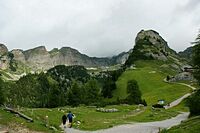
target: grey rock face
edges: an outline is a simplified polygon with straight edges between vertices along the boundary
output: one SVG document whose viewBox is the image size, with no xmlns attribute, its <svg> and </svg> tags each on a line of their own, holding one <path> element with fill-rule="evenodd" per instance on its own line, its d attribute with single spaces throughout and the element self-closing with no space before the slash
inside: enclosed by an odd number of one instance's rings
<svg viewBox="0 0 200 133">
<path fill-rule="evenodd" d="M 0 56 L 1 56 L 7 53 L 8 51 L 7 47 L 3 44 L 0 44 Z"/>
<path fill-rule="evenodd" d="M 23 53 L 23 50 L 18 49 L 14 49 L 10 52 L 14 55 L 14 59 L 22 62 L 23 63 L 25 63 L 25 57 Z"/>
<path fill-rule="evenodd" d="M 7 69 L 9 66 L 9 59 L 7 55 L 8 51 L 7 47 L 3 44 L 0 44 L 0 69 Z"/>
<path fill-rule="evenodd" d="M 23 62 L 23 63 L 28 64 L 28 66 L 34 70 L 45 70 L 57 65 L 68 65 L 66 66 L 73 65 L 81 65 L 87 67 L 96 67 L 107 66 L 116 64 L 120 64 L 124 63 L 127 58 L 128 58 L 129 52 L 125 52 L 117 56 L 115 56 L 111 58 L 104 58 L 90 57 L 84 54 L 82 54 L 78 51 L 75 49 L 68 47 L 64 47 L 60 49 L 54 48 L 53 50 L 49 51 L 48 52 L 44 46 L 40 46 L 35 48 L 24 51 L 18 49 L 12 50 L 13 55 L 15 60 Z"/>
<path fill-rule="evenodd" d="M 149 57 L 150 56 L 155 59 L 162 60 L 167 60 L 168 55 L 176 55 L 176 52 L 174 50 L 170 49 L 166 41 L 160 36 L 158 32 L 151 30 L 141 30 L 137 35 L 137 36 L 135 40 L 135 45 L 141 45 L 136 47 L 140 48 L 138 50 L 143 53 L 144 53 L 144 55 Z"/>
<path fill-rule="evenodd" d="M 195 80 L 193 76 L 190 72 L 183 72 L 176 75 L 176 76 L 169 80 L 172 82 L 177 81 L 191 81 Z"/>
<path fill-rule="evenodd" d="M 4 70 L 8 68 L 9 67 L 9 63 L 10 61 L 7 55 L 4 55 L 0 57 L 0 69 L 3 69 Z"/>
<path fill-rule="evenodd" d="M 116 56 L 112 57 L 114 63 L 115 62 L 117 64 L 124 64 L 128 58 L 130 54 L 131 52 L 132 54 L 132 49 L 131 49 L 127 52 L 123 52 Z"/>
<path fill-rule="evenodd" d="M 25 56 L 26 63 L 30 65 L 28 66 L 34 70 L 41 69 L 39 70 L 44 70 L 52 67 L 50 55 L 44 46 L 40 46 L 35 48 L 34 48 L 23 52 Z"/>
</svg>

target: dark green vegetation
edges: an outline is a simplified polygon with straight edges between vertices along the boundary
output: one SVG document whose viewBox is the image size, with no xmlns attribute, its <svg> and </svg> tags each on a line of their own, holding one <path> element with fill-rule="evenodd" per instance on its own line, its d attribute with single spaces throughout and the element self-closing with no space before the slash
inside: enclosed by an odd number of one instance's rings
<svg viewBox="0 0 200 133">
<path fill-rule="evenodd" d="M 200 85 L 200 35 L 199 33 L 197 39 L 196 37 L 195 46 L 193 48 L 193 64 L 195 69 L 194 70 L 194 75 Z M 188 106 L 190 110 L 191 116 L 198 115 L 200 115 L 200 90 L 196 91 L 193 95 L 188 98 Z"/>
<path fill-rule="evenodd" d="M 195 71 L 194 75 L 197 80 L 198 80 L 198 81 L 200 85 L 200 33 L 196 39 L 195 46 L 193 48 L 193 63 L 195 70 Z"/>
<path fill-rule="evenodd" d="M 200 95 L 200 91 L 199 89 L 194 93 L 186 100 L 186 104 L 189 108 L 190 114 L 190 118 L 187 120 L 183 122 L 179 125 L 172 128 L 168 130 L 164 130 L 163 133 L 195 133 L 199 133 L 200 127 Z M 195 46 L 189 49 L 189 50 L 193 52 L 192 61 L 194 69 L 193 73 L 198 82 L 198 86 L 195 87 L 199 87 L 200 81 L 200 34 L 198 34 L 198 35 L 195 42 L 194 41 Z"/>
<path fill-rule="evenodd" d="M 198 90 L 198 91 L 193 94 L 193 95 L 188 98 L 187 103 L 189 104 L 187 104 L 190 110 L 190 114 L 191 116 L 200 115 L 200 90 Z"/>
<path fill-rule="evenodd" d="M 129 82 L 128 80 L 127 87 L 127 91 L 128 95 L 127 100 L 129 104 L 138 104 L 142 103 L 141 95 L 142 96 L 140 89 L 139 91 L 139 87 L 136 80 L 130 80 Z"/>
<path fill-rule="evenodd" d="M 173 117 L 179 113 L 179 111 L 186 111 L 185 107 L 181 103 L 180 107 L 168 110 L 167 111 L 163 109 L 153 110 L 151 109 L 151 105 L 155 103 L 160 99 L 164 99 L 168 102 L 170 102 L 190 91 L 190 89 L 184 86 L 173 84 L 169 84 L 162 81 L 168 75 L 162 72 L 163 68 L 158 67 L 162 65 L 153 61 L 138 61 L 136 64 L 137 68 L 136 70 L 132 70 L 107 72 L 102 72 L 95 76 L 91 76 L 84 72 L 82 72 L 86 70 L 80 66 L 81 67 L 74 70 L 71 67 L 69 72 L 62 66 L 50 71 L 45 74 L 44 73 L 38 74 L 33 74 L 25 76 L 15 83 L 10 83 L 7 87 L 15 85 L 11 90 L 15 90 L 17 88 L 18 84 L 21 85 L 21 93 L 26 93 L 30 96 L 34 94 L 33 88 L 37 90 L 41 90 L 46 91 L 45 86 L 49 86 L 50 89 L 52 85 L 58 86 L 57 91 L 53 91 L 57 87 L 53 87 L 52 93 L 47 93 L 52 94 L 54 99 L 49 99 L 53 103 L 59 103 L 59 100 L 61 100 L 63 92 L 59 87 L 63 87 L 67 93 L 65 93 L 67 98 L 62 100 L 66 100 L 66 105 L 75 106 L 80 104 L 93 105 L 98 105 L 100 100 L 104 105 L 111 101 L 120 101 L 127 98 L 130 95 L 127 92 L 128 81 L 136 79 L 134 80 L 138 81 L 133 83 L 136 88 L 138 88 L 138 85 L 142 93 L 142 98 L 146 100 L 149 106 L 145 107 L 139 107 L 135 105 L 125 105 L 107 106 L 104 108 L 115 108 L 119 109 L 119 112 L 113 113 L 108 113 L 96 112 L 96 108 L 80 107 L 70 108 L 72 107 L 65 107 L 49 109 L 44 108 L 38 109 L 32 109 L 22 108 L 21 111 L 35 120 L 36 121 L 32 124 L 24 122 L 26 127 L 39 130 L 45 131 L 49 131 L 49 129 L 45 127 L 45 116 L 48 115 L 49 117 L 49 124 L 59 129 L 60 121 L 61 117 L 63 114 L 63 109 L 66 114 L 70 110 L 77 116 L 74 127 L 77 128 L 87 130 L 95 130 L 104 128 L 108 128 L 119 124 L 128 123 L 134 121 L 140 122 L 161 120 Z M 112 90 L 113 97 L 104 99 L 102 91 L 102 87 L 109 88 L 112 84 L 110 83 L 115 83 L 116 79 L 116 89 Z M 8 118 L 12 118 L 15 116 L 4 111 L 1 111 L 1 115 L 6 115 L 1 122 L 1 124 L 8 124 Z M 80 75 L 76 75 L 73 71 L 81 71 L 84 80 L 78 80 Z M 13 118 L 19 123 L 24 120 L 20 118 Z M 24 97 L 19 101 L 23 102 L 23 98 L 27 99 L 28 97 Z M 108 79 L 111 80 L 109 84 L 104 81 L 108 81 Z M 26 87 L 29 91 L 23 92 Z M 45 100 L 44 98 L 44 103 L 49 103 Z M 65 78 L 69 80 L 60 80 Z M 98 99 L 98 101 L 94 101 L 92 100 Z M 139 112 L 135 110 L 139 108 Z M 78 121 L 82 122 L 78 125 Z M 74 74 L 76 77 L 72 78 Z M 58 97 L 56 92 L 60 95 Z M 116 104 L 119 102 L 112 102 Z M 48 107 L 49 104 L 44 105 Z M 44 97 L 48 97 L 48 94 Z"/>
<path fill-rule="evenodd" d="M 121 69 L 113 71 L 102 72 L 95 76 L 91 76 L 83 66 L 67 66 L 61 65 L 53 68 L 47 71 L 47 73 L 33 74 L 29 74 L 21 78 L 15 82 L 2 82 L 4 85 L 5 91 L 2 90 L 1 92 L 7 99 L 1 102 L 7 105 L 16 107 L 17 106 L 26 107 L 43 108 L 45 107 L 50 108 L 69 105 L 72 106 L 77 106 L 81 104 L 89 105 L 104 106 L 107 104 L 111 104 L 103 100 L 103 98 L 112 98 L 112 93 L 116 88 L 115 82 L 124 70 Z"/>
<path fill-rule="evenodd" d="M 135 61 L 140 60 L 151 60 L 154 58 L 151 56 L 145 56 L 145 52 L 140 50 L 144 49 L 145 44 L 146 45 L 148 46 L 153 44 L 149 41 L 149 37 L 145 37 L 144 39 L 141 39 L 136 42 L 136 44 L 133 49 L 132 53 L 130 54 L 128 59 L 125 63 L 126 66 L 131 66 Z"/>
<path fill-rule="evenodd" d="M 5 99 L 5 97 L 3 91 L 3 82 L 0 78 L 0 105 L 4 103 Z"/>
<path fill-rule="evenodd" d="M 126 90 L 127 86 L 127 82 L 130 80 L 135 80 L 137 81 L 139 86 L 142 93 L 142 99 L 145 99 L 148 105 L 152 105 L 158 102 L 158 100 L 163 99 L 168 103 L 169 103 L 173 101 L 187 93 L 191 91 L 188 87 L 181 85 L 177 84 L 173 84 L 167 83 L 163 81 L 169 73 L 175 73 L 168 68 L 162 67 L 165 62 L 160 61 L 160 62 L 152 60 L 153 61 L 142 61 L 142 60 L 136 62 L 136 68 L 134 69 L 126 70 L 119 78 L 116 83 L 117 84 L 117 88 L 113 93 L 113 99 L 123 99 L 127 97 L 128 95 Z"/>
</svg>

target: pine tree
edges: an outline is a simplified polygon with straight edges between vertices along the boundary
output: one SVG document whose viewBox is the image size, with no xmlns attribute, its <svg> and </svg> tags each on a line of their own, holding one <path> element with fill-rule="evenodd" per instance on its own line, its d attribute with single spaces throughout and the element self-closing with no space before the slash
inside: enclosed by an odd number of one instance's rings
<svg viewBox="0 0 200 133">
<path fill-rule="evenodd" d="M 142 94 L 140 90 L 139 91 L 139 87 L 136 80 L 130 80 L 129 82 L 128 80 L 127 87 L 127 93 L 129 94 L 127 98 L 128 103 L 131 104 L 138 104 L 142 102 L 141 96 Z"/>
</svg>

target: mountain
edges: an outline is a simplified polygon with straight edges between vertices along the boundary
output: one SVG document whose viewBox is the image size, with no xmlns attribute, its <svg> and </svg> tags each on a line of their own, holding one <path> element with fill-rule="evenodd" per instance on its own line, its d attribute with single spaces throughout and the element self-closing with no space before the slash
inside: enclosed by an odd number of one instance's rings
<svg viewBox="0 0 200 133">
<path fill-rule="evenodd" d="M 15 67 L 18 67 L 19 70 L 19 66 L 30 68 L 32 70 L 46 70 L 53 67 L 57 65 L 64 65 L 68 66 L 75 65 L 81 65 L 87 67 L 97 67 L 108 66 L 118 64 L 122 64 L 125 62 L 129 55 L 130 51 L 128 52 L 124 52 L 116 56 L 110 57 L 111 58 L 105 57 L 106 58 L 90 57 L 81 53 L 77 50 L 69 47 L 62 47 L 61 49 L 55 48 L 48 52 L 45 46 L 41 46 L 27 50 L 24 51 L 20 49 L 13 49 L 13 50 L 9 52 L 6 46 L 2 44 L 0 46 L 0 53 L 1 51 L 0 58 L 0 68 L 2 69 L 6 69 L 10 67 L 10 61 L 15 62 Z M 12 60 L 8 58 L 8 54 L 13 56 Z"/>
<path fill-rule="evenodd" d="M 119 64 L 124 64 L 129 65 L 133 64 L 136 60 L 160 60 L 168 62 L 171 62 L 172 66 L 178 68 L 185 63 L 180 60 L 180 56 L 174 50 L 169 47 L 167 42 L 159 35 L 159 33 L 153 30 L 141 30 L 137 35 L 135 39 L 135 43 L 134 48 L 127 52 L 123 52 L 118 55 L 111 57 L 97 58 L 99 57 L 90 57 L 86 55 L 81 53 L 77 50 L 69 47 L 55 48 L 50 51 L 48 51 L 45 46 L 41 46 L 24 51 L 19 49 L 15 49 L 9 52 L 6 46 L 2 44 L 0 46 L 0 68 L 5 69 L 10 67 L 14 68 L 15 66 L 18 70 L 22 66 L 21 70 L 27 68 L 34 71 L 39 70 L 48 70 L 48 69 L 58 65 L 64 65 L 68 66 L 73 65 L 81 65 L 87 67 L 104 67 Z"/>
<path fill-rule="evenodd" d="M 126 62 L 127 65 L 131 65 L 133 63 L 138 60 L 159 60 L 166 61 L 171 60 L 169 59 L 175 60 L 179 58 L 178 55 L 173 49 L 169 48 L 168 44 L 167 43 L 159 34 L 159 33 L 153 30 L 141 30 L 137 35 L 135 40 L 135 44 L 131 54 L 130 54 L 129 58 Z"/>
<path fill-rule="evenodd" d="M 6 46 L 4 44 L 0 44 L 0 67 L 1 69 L 5 69 L 9 67 L 9 64 L 10 60 L 9 62 L 8 50 Z"/>
<path fill-rule="evenodd" d="M 177 54 L 181 57 L 187 59 L 190 63 L 192 59 L 192 54 L 193 46 L 192 46 L 190 47 L 189 47 L 183 51 L 182 51 Z"/>
<path fill-rule="evenodd" d="M 173 75 L 178 72 L 179 73 L 184 71 L 184 67 L 186 67 L 190 66 L 188 63 L 188 61 L 180 57 L 174 50 L 169 47 L 167 41 L 164 40 L 163 37 L 160 36 L 159 33 L 153 30 L 141 30 L 137 35 L 135 40 L 135 44 L 132 51 L 129 56 L 126 62 L 125 63 L 126 66 L 129 67 L 133 65 L 136 65 L 136 62 L 139 61 L 145 62 L 145 60 L 150 60 L 155 61 L 158 63 L 160 63 L 160 69 L 167 71 L 169 70 L 171 71 L 170 74 Z"/>
</svg>

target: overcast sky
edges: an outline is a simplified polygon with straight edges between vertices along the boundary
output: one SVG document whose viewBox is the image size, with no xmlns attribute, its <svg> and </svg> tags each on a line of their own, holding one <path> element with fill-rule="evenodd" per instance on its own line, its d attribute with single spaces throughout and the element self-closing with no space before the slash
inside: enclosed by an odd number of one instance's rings
<svg viewBox="0 0 200 133">
<path fill-rule="evenodd" d="M 130 49 L 133 48 L 135 36 L 142 29 L 152 29 L 157 31 L 167 41 L 169 46 L 177 51 L 183 50 L 187 47 L 191 45 L 190 42 L 194 41 L 200 27 L 200 0 L 0 0 L 0 43 L 4 43 L 10 49 L 18 48 L 26 50 L 41 45 L 45 45 L 48 50 L 50 50 L 55 47 L 60 48 L 64 46 L 75 48 L 81 52 L 93 56 L 111 56 Z"/>
</svg>

